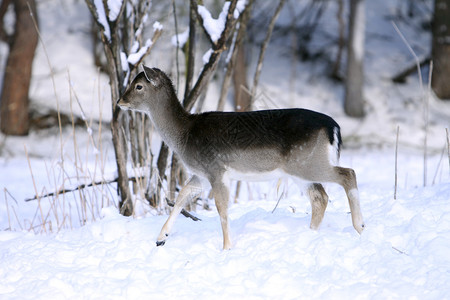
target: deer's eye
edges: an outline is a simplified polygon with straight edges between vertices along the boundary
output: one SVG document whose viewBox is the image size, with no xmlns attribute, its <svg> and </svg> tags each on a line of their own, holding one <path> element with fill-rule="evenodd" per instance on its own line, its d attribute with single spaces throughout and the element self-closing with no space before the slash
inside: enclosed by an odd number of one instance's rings
<svg viewBox="0 0 450 300">
<path fill-rule="evenodd" d="M 136 90 L 142 90 L 143 88 L 143 86 L 139 84 L 138 84 L 135 86 Z"/>
</svg>

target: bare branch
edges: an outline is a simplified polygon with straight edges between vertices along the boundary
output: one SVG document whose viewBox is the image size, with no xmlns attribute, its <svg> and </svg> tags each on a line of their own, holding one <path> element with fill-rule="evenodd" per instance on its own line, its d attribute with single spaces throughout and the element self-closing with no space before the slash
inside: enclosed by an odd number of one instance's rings
<svg viewBox="0 0 450 300">
<path fill-rule="evenodd" d="M 225 50 L 226 46 L 226 42 L 229 36 L 232 29 L 236 23 L 234 20 L 234 16 L 233 14 L 237 4 L 237 0 L 233 0 L 230 4 L 228 11 L 226 20 L 225 27 L 217 43 L 212 43 L 213 51 L 208 62 L 204 67 L 194 87 L 190 92 L 188 97 L 184 99 L 183 105 L 188 111 L 191 110 L 195 102 L 198 97 L 203 91 L 207 83 L 210 79 L 213 73 L 217 66 L 221 53 Z M 206 30 L 203 25 L 201 22 L 203 29 Z"/>
<path fill-rule="evenodd" d="M 194 74 L 195 62 L 196 30 L 196 24 L 195 17 L 197 13 L 197 5 L 196 0 L 190 0 L 190 10 L 189 33 L 189 38 L 187 62 L 186 82 L 185 86 L 184 97 L 183 101 L 188 98 L 189 93 L 192 87 L 193 76 Z"/>
<path fill-rule="evenodd" d="M 43 195 L 37 195 L 31 198 L 25 199 L 26 202 L 29 202 L 35 200 L 46 198 L 68 193 L 73 192 L 87 188 L 92 187 L 99 185 L 110 184 L 114 183 L 118 181 L 118 178 L 116 178 L 112 180 L 92 182 L 88 184 L 81 184 L 77 186 L 74 188 L 67 189 L 63 189 L 53 192 L 48 193 Z M 195 221 L 201 221 L 201 219 L 193 215 L 184 209 L 183 208 L 181 212 L 185 217 L 190 218 Z M 130 177 L 128 181 L 137 182 L 141 180 L 143 179 L 139 177 Z M 167 204 L 171 207 L 173 207 L 175 203 L 166 198 Z"/>
<path fill-rule="evenodd" d="M 148 56 L 148 55 L 152 49 L 155 43 L 161 35 L 162 34 L 162 30 L 158 30 L 160 29 L 156 30 L 155 30 L 154 34 L 151 41 L 152 41 L 152 43 L 148 48 L 145 54 L 142 55 L 142 56 L 137 63 L 133 64 L 133 67 L 137 67 L 142 63 L 146 56 Z"/>
<path fill-rule="evenodd" d="M 205 25 L 204 27 L 204 22 L 203 18 L 198 11 L 198 9 L 197 0 L 191 0 L 191 5 L 193 10 L 194 10 L 199 23 L 205 34 L 211 44 L 211 45 L 215 45 L 216 43 L 214 42 L 206 29 Z M 193 16 L 194 15 L 190 15 L 191 19 Z"/>
<path fill-rule="evenodd" d="M 262 67 L 264 56 L 274 28 L 276 19 L 277 19 L 285 2 L 285 0 L 280 0 L 280 1 L 277 8 L 271 20 L 268 28 L 266 37 L 261 47 L 261 49 L 256 70 L 255 73 L 253 84 L 251 92 L 252 101 L 253 103 L 254 99 L 256 93 L 256 89 L 258 85 L 260 75 Z"/>
<path fill-rule="evenodd" d="M 230 59 L 227 65 L 226 72 L 222 85 L 221 92 L 218 103 L 217 110 L 224 110 L 226 96 L 230 85 L 232 75 L 236 61 L 238 50 L 245 37 L 247 24 L 250 17 L 251 9 L 254 0 L 250 0 L 246 6 L 243 13 L 241 13 L 238 32 L 234 45 Z"/>
<path fill-rule="evenodd" d="M 112 184 L 110 183 L 118 182 L 119 178 L 116 178 L 112 180 L 104 180 L 100 181 L 92 182 L 88 184 L 81 184 L 73 188 L 62 189 L 42 195 L 36 195 L 31 198 L 28 198 L 23 201 L 28 202 L 30 202 L 31 201 L 49 197 L 57 196 L 59 195 L 68 193 L 73 192 L 87 188 L 99 185 Z M 130 177 L 128 180 L 136 183 L 139 178 L 134 177 Z"/>
<path fill-rule="evenodd" d="M 181 214 L 188 218 L 190 218 L 194 221 L 201 221 L 201 219 L 191 214 L 183 208 L 181 211 Z M 176 202 L 170 201 L 167 197 L 166 200 L 167 204 L 171 207 L 174 207 L 175 203 Z"/>
</svg>

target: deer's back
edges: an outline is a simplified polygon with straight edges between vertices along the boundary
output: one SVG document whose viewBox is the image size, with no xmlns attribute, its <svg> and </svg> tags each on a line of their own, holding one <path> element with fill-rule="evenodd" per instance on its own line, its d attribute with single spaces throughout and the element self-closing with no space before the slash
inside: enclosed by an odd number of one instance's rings
<svg viewBox="0 0 450 300">
<path fill-rule="evenodd" d="M 189 159 L 185 159 L 186 163 L 196 168 L 210 168 L 210 165 L 218 165 L 215 167 L 231 166 L 236 169 L 243 168 L 247 169 L 251 168 L 258 172 L 267 171 L 277 167 L 277 164 L 285 163 L 290 154 L 293 147 L 306 149 L 314 143 L 319 131 L 324 130 L 328 138 L 328 143 L 332 144 L 338 138 L 337 144 L 340 144 L 340 136 L 335 136 L 335 130 L 339 128 L 338 124 L 329 116 L 305 109 L 283 109 L 279 110 L 270 110 L 246 112 L 208 112 L 192 116 L 192 122 L 187 135 L 186 151 Z M 193 166 L 199 162 L 202 166 Z"/>
<path fill-rule="evenodd" d="M 325 129 L 328 135 L 330 144 L 332 144 L 335 138 L 333 133 L 335 128 L 339 128 L 338 124 L 330 117 L 324 114 L 304 109 L 281 109 L 277 110 L 267 110 L 247 112 L 207 112 L 199 115 L 195 115 L 195 119 L 189 132 L 189 142 L 200 146 L 212 143 L 218 147 L 224 147 L 224 149 L 233 150 L 252 148 L 256 149 L 262 147 L 267 148 L 268 146 L 276 148 L 283 152 L 287 152 L 294 145 L 306 142 L 320 129 Z"/>
</svg>

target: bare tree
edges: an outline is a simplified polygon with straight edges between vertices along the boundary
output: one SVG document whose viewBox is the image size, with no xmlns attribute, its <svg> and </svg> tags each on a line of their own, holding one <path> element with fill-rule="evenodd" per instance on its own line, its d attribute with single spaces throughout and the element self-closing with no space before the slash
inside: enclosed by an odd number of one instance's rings
<svg viewBox="0 0 450 300">
<path fill-rule="evenodd" d="M 449 85 L 450 72 L 450 1 L 446 0 L 435 0 L 434 5 L 434 14 L 432 30 L 433 39 L 432 40 L 432 58 L 434 67 L 433 70 L 431 86 L 437 96 L 442 99 L 450 99 L 450 83 Z"/>
<path fill-rule="evenodd" d="M 127 170 L 127 147 L 131 149 L 133 163 L 137 166 L 151 165 L 151 161 L 147 161 L 148 156 L 148 129 L 146 116 L 138 113 L 123 113 L 115 103 L 123 93 L 135 73 L 138 66 L 149 52 L 162 31 L 156 26 L 152 40 L 143 41 L 143 31 L 150 4 L 150 0 L 142 0 L 131 2 L 122 0 L 120 7 L 108 6 L 117 2 L 85 0 L 90 11 L 100 29 L 102 41 L 106 57 L 110 82 L 113 117 L 111 123 L 112 134 L 118 172 L 118 188 L 121 198 L 119 202 L 120 212 L 127 217 L 133 213 L 133 205 Z"/>
<path fill-rule="evenodd" d="M 364 72 L 363 68 L 364 54 L 365 24 L 365 0 L 350 0 L 350 11 L 349 34 L 347 57 L 347 67 L 345 87 L 345 99 L 344 108 L 347 115 L 354 117 L 364 117 L 364 97 L 363 93 L 364 79 Z"/>
<path fill-rule="evenodd" d="M 28 94 L 32 72 L 32 64 L 38 41 L 38 36 L 33 19 L 37 20 L 37 15 L 36 4 L 34 0 L 14 0 L 13 3 L 15 15 L 15 23 L 13 36 L 9 36 L 4 29 L 3 24 L 3 20 L 11 0 L 3 0 L 0 6 L 0 28 L 1 38 L 9 43 L 10 49 L 6 65 L 0 103 L 0 126 L 3 133 L 11 135 L 24 135 L 28 134 L 29 128 L 29 118 L 28 113 L 29 99 Z"/>
</svg>

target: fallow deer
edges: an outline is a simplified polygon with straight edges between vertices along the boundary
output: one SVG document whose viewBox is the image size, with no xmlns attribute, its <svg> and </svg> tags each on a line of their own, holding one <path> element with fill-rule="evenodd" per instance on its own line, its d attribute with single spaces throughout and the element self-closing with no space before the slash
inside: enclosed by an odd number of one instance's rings
<svg viewBox="0 0 450 300">
<path fill-rule="evenodd" d="M 324 114 L 304 109 L 283 109 L 242 112 L 208 112 L 197 114 L 191 114 L 184 109 L 177 98 L 172 82 L 166 74 L 157 68 L 144 67 L 143 71 L 136 76 L 117 104 L 122 108 L 143 112 L 148 114 L 165 143 L 174 151 L 193 175 L 186 183 L 179 193 L 175 206 L 157 238 L 157 245 L 163 245 L 168 237 L 174 222 L 190 195 L 200 192 L 202 185 L 200 178 L 206 179 L 211 185 L 223 232 L 223 249 L 230 249 L 231 245 L 228 215 L 229 191 L 227 182 L 230 178 L 243 180 L 250 179 L 271 178 L 275 176 L 286 175 L 309 182 L 308 193 L 312 207 L 311 228 L 316 230 L 322 221 L 328 201 L 328 197 L 321 183 L 331 181 L 344 187 L 349 202 L 353 226 L 358 233 L 362 232 L 364 224 L 361 212 L 355 170 L 337 166 L 341 143 L 340 127 L 332 118 Z"/>
</svg>

